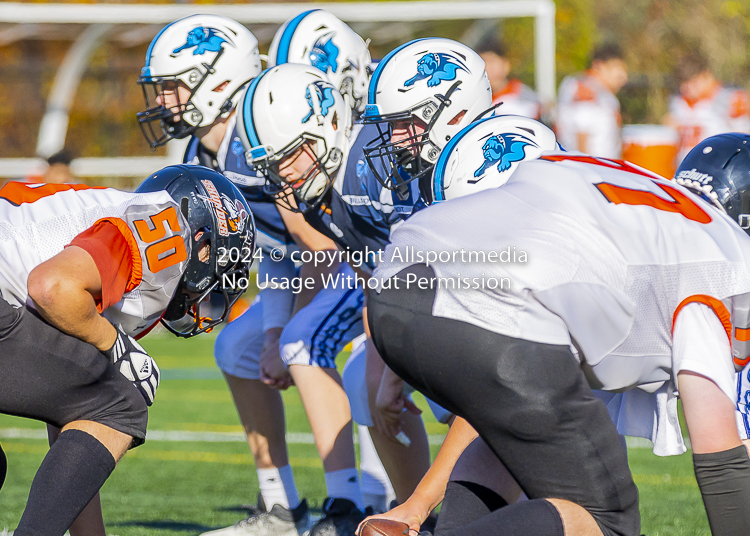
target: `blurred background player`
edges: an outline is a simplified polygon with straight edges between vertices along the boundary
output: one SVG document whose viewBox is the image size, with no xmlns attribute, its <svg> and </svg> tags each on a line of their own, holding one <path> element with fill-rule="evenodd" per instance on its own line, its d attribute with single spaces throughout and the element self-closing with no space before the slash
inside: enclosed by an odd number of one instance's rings
<svg viewBox="0 0 750 536">
<path fill-rule="evenodd" d="M 566 150 L 577 150 L 595 156 L 611 158 L 620 158 L 622 149 L 620 131 L 621 127 L 620 104 L 615 94 L 628 82 L 628 72 L 620 48 L 614 44 L 606 44 L 595 50 L 588 70 L 582 74 L 565 78 L 559 87 L 556 127 L 557 136 L 560 143 Z"/>
<path fill-rule="evenodd" d="M 61 429 L 35 476 L 25 510 L 15 534 L 62 536 L 104 483 L 125 451 L 145 442 L 147 417 L 159 383 L 159 368 L 133 338 L 147 334 L 160 321 L 186 338 L 206 331 L 223 321 L 242 290 L 225 287 L 222 274 L 248 275 L 250 264 L 219 262 L 218 247 L 234 248 L 254 252 L 252 215 L 236 188 L 221 175 L 200 167 L 173 166 L 161 170 L 144 181 L 135 193 L 76 185 L 32 185 L 12 181 L 0 190 L 0 217 L 5 227 L 16 230 L 3 240 L 0 270 L 2 332 L 0 372 L 7 383 L 0 393 L 0 412 L 40 420 Z M 220 318 L 202 318 L 199 305 L 212 291 L 222 294 L 223 306 Z M 105 534 L 97 501 L 92 512 L 100 518 L 81 520 L 76 532 L 87 535 Z M 215 194 L 224 209 L 207 206 L 194 193 Z"/>
<path fill-rule="evenodd" d="M 676 164 L 682 161 L 689 151 L 702 140 L 716 134 L 730 132 L 750 132 L 750 94 L 745 90 L 725 87 L 717 80 L 709 67 L 708 61 L 700 52 L 696 51 L 682 58 L 677 65 L 676 76 L 679 83 L 679 94 L 673 96 L 670 102 L 669 113 L 664 119 L 665 123 L 677 129 L 679 136 L 679 144 Z"/>
<path fill-rule="evenodd" d="M 535 92 L 516 78 L 509 78 L 511 71 L 511 63 L 507 56 L 506 49 L 493 33 L 488 35 L 474 48 L 484 61 L 486 70 L 492 90 L 492 105 L 502 102 L 502 106 L 497 110 L 498 114 L 520 115 L 538 120 L 541 114 L 541 104 Z"/>
</svg>

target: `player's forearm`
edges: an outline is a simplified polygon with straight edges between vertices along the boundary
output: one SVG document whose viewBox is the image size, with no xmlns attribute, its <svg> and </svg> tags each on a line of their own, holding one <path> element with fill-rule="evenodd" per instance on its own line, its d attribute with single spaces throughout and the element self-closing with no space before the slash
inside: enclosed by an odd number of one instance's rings
<svg viewBox="0 0 750 536">
<path fill-rule="evenodd" d="M 98 312 L 93 297 L 86 291 L 64 284 L 51 287 L 52 291 L 35 296 L 31 296 L 36 309 L 47 322 L 66 333 L 91 344 L 103 351 L 111 348 L 116 339 L 116 331 L 110 322 L 103 318 Z"/>
<path fill-rule="evenodd" d="M 462 418 L 456 417 L 440 449 L 434 462 L 415 490 L 410 501 L 415 501 L 423 507 L 427 513 L 431 512 L 443 499 L 450 475 L 459 457 L 478 435 L 476 431 Z"/>
<path fill-rule="evenodd" d="M 32 270 L 27 281 L 28 293 L 36 309 L 45 320 L 62 331 L 94 346 L 103 351 L 111 348 L 118 336 L 114 327 L 98 313 L 94 294 L 101 294 L 101 281 L 94 260 L 83 250 L 74 246 L 68 248 Z"/>
</svg>

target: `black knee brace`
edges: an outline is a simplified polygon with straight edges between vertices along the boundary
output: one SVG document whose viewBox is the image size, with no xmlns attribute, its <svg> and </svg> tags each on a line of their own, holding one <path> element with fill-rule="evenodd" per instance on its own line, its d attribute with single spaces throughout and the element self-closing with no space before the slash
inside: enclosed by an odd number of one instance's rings
<svg viewBox="0 0 750 536">
<path fill-rule="evenodd" d="M 7 472 L 7 460 L 0 444 L 0 489 L 2 488 Z"/>
</svg>

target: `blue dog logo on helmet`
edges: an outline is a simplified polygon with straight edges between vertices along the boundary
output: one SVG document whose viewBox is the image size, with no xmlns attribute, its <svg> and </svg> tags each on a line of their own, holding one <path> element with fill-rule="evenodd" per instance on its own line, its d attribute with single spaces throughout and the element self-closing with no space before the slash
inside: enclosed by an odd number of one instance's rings
<svg viewBox="0 0 750 536">
<path fill-rule="evenodd" d="M 338 62 L 339 48 L 333 43 L 333 34 L 329 36 L 324 36 L 317 40 L 310 53 L 310 60 L 312 66 L 324 72 L 335 72 L 338 67 Z"/>
<path fill-rule="evenodd" d="M 302 123 L 305 123 L 316 113 L 311 92 L 311 87 L 315 91 L 320 108 L 320 112 L 322 116 L 327 116 L 330 107 L 334 105 L 335 101 L 333 94 L 333 87 L 322 82 L 314 82 L 307 87 L 305 96 L 311 111 L 302 119 Z"/>
<path fill-rule="evenodd" d="M 507 170 L 511 167 L 512 163 L 521 161 L 525 159 L 525 146 L 539 147 L 536 143 L 530 139 L 518 134 L 500 134 L 495 136 L 491 136 L 484 144 L 482 149 L 485 160 L 481 166 L 474 173 L 474 177 L 478 177 L 484 174 L 486 170 L 497 164 L 498 171 L 503 172 Z"/>
<path fill-rule="evenodd" d="M 433 87 L 438 85 L 443 81 L 451 81 L 455 79 L 457 71 L 462 70 L 468 72 L 467 68 L 459 59 L 444 53 L 428 53 L 418 60 L 417 67 L 418 74 L 403 83 L 407 87 L 412 85 L 417 81 L 427 79 L 427 83 L 428 87 Z"/>
<path fill-rule="evenodd" d="M 214 52 L 218 52 L 222 49 L 222 44 L 228 40 L 219 35 L 220 31 L 212 28 L 197 27 L 189 32 L 187 38 L 186 43 L 179 47 L 173 50 L 173 55 L 183 50 L 195 47 L 193 51 L 193 55 L 203 55 L 206 51 Z"/>
</svg>

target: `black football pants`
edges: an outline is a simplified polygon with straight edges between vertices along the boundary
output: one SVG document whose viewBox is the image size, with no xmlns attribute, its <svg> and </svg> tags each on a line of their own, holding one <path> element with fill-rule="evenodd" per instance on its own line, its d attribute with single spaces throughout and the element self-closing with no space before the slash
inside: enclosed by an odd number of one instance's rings
<svg viewBox="0 0 750 536">
<path fill-rule="evenodd" d="M 595 398 L 575 358 L 568 347 L 543 344 L 503 336 L 464 322 L 432 316 L 435 289 L 420 289 L 413 284 L 406 288 L 404 273 L 411 272 L 420 277 L 435 278 L 434 271 L 423 265 L 414 265 L 393 276 L 403 280 L 378 294 L 372 291 L 368 297 L 368 319 L 375 345 L 388 366 L 408 383 L 439 404 L 468 421 L 505 465 L 530 499 L 561 498 L 581 505 L 593 516 L 606 536 L 636 536 L 640 534 L 638 492 L 629 470 L 626 452 L 603 402 Z M 496 535 L 519 536 L 524 532 L 505 532 L 499 519 Z"/>
</svg>

